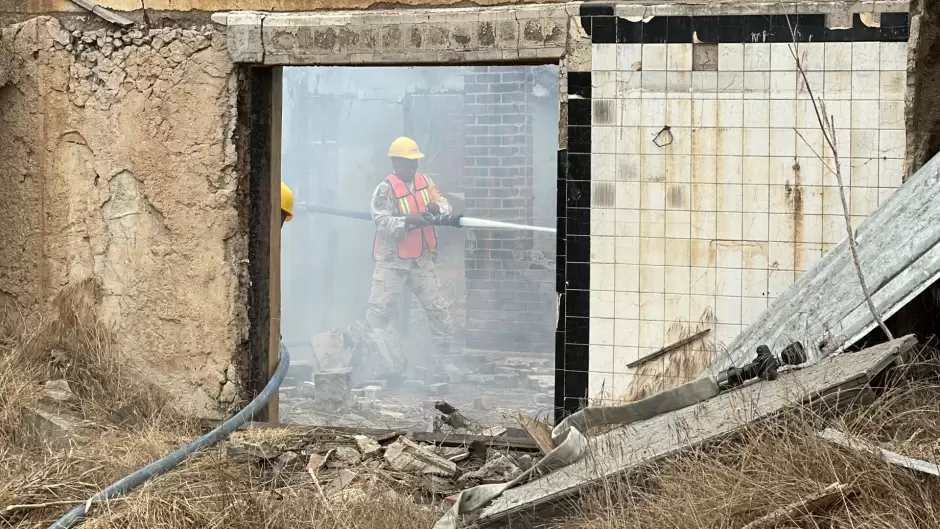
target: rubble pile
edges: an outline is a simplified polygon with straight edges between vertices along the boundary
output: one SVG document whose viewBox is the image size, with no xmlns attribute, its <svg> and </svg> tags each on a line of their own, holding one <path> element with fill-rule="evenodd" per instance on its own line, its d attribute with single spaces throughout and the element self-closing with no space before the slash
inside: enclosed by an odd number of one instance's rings
<svg viewBox="0 0 940 529">
<path fill-rule="evenodd" d="M 536 454 L 486 447 L 482 441 L 474 441 L 466 446 L 445 447 L 415 442 L 407 436 L 391 433 L 383 437 L 337 433 L 324 430 L 303 430 L 295 428 L 261 428 L 238 431 L 231 436 L 225 447 L 226 457 L 233 461 L 256 465 L 276 480 L 298 483 L 298 476 L 304 481 L 314 480 L 327 496 L 356 494 L 357 486 L 381 481 L 397 493 L 414 495 L 416 499 L 428 504 L 453 501 L 453 497 L 463 489 L 481 484 L 505 482 L 514 478 L 537 462 Z"/>
</svg>

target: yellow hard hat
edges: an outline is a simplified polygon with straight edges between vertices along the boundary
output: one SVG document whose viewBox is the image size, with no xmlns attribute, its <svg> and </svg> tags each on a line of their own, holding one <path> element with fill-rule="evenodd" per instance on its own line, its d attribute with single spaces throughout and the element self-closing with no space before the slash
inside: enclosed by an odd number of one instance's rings
<svg viewBox="0 0 940 529">
<path fill-rule="evenodd" d="M 389 149 L 388 154 L 389 157 L 398 157 L 412 160 L 416 160 L 424 157 L 424 154 L 420 152 L 417 144 L 413 139 L 406 137 L 399 137 L 393 141 Z"/>
<path fill-rule="evenodd" d="M 287 213 L 285 221 L 289 222 L 293 217 L 292 212 L 294 201 L 292 192 L 287 185 L 282 182 L 281 185 L 281 210 Z"/>
</svg>

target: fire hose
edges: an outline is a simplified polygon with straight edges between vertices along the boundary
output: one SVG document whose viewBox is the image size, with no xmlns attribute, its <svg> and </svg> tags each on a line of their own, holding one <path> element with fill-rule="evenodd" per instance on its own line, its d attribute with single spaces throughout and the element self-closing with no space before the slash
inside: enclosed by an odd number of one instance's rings
<svg viewBox="0 0 940 529">
<path fill-rule="evenodd" d="M 103 502 L 122 496 L 151 479 L 166 473 L 185 461 L 191 454 L 203 448 L 211 446 L 222 440 L 235 430 L 250 420 L 256 413 L 262 409 L 275 394 L 286 375 L 290 362 L 290 354 L 281 342 L 280 347 L 279 362 L 274 374 L 260 393 L 244 408 L 208 433 L 145 467 L 119 480 L 67 513 L 50 526 L 49 529 L 69 529 L 79 524 L 92 504 Z"/>
<path fill-rule="evenodd" d="M 556 229 L 552 228 L 497 221 L 459 215 L 443 215 L 428 212 L 423 214 L 424 218 L 431 224 L 435 226 L 445 226 L 465 228 L 526 230 L 550 233 L 556 233 Z M 300 203 L 295 206 L 295 212 L 312 213 L 322 213 L 335 216 L 365 220 L 372 220 L 372 215 L 366 212 L 347 210 L 314 204 Z"/>
</svg>

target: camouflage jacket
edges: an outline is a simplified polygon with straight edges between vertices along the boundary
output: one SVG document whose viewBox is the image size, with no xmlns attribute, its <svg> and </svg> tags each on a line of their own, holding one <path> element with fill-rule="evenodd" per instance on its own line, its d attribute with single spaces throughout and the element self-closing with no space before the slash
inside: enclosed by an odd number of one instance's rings
<svg viewBox="0 0 940 529">
<path fill-rule="evenodd" d="M 408 232 L 404 217 L 399 214 L 397 200 L 388 181 L 383 179 L 373 192 L 371 203 L 371 213 L 378 235 L 378 243 L 377 262 L 388 266 L 408 268 L 414 263 L 422 267 L 431 260 L 432 254 L 426 250 L 419 259 L 399 259 L 398 254 L 398 241 L 404 238 Z M 452 207 L 439 191 L 434 181 L 425 174 L 431 196 L 439 197 L 436 202 L 440 208 L 441 214 L 448 215 L 452 213 Z M 409 191 L 414 191 L 414 182 L 408 184 Z"/>
</svg>

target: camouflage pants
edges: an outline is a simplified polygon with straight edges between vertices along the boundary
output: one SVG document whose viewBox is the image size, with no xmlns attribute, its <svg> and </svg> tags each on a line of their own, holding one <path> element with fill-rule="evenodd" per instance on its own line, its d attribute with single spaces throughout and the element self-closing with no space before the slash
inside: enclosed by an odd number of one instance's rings
<svg viewBox="0 0 940 529">
<path fill-rule="evenodd" d="M 439 352 L 449 353 L 453 332 L 448 303 L 442 293 L 433 262 L 428 262 L 422 267 L 413 265 L 409 268 L 390 267 L 377 264 L 372 279 L 372 285 L 366 321 L 372 326 L 382 328 L 387 327 L 404 286 L 408 285 L 423 307 L 429 320 L 431 336 Z"/>
</svg>

